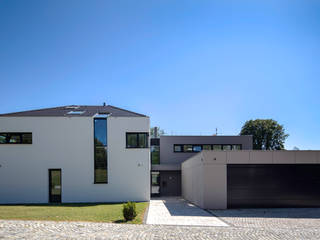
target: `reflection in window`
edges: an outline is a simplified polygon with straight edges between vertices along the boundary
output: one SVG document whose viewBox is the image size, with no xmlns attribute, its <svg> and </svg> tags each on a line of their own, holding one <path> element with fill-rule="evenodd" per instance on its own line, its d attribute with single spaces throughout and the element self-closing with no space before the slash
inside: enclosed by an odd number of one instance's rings
<svg viewBox="0 0 320 240">
<path fill-rule="evenodd" d="M 231 145 L 223 145 L 223 150 L 231 150 Z"/>
<path fill-rule="evenodd" d="M 213 150 L 222 150 L 222 146 L 220 145 L 213 145 Z"/>
<path fill-rule="evenodd" d="M 237 144 L 236 145 L 232 145 L 232 150 L 241 150 L 241 145 Z"/>
<path fill-rule="evenodd" d="M 0 144 L 32 144 L 32 133 L 27 133 L 13 132 L 9 132 L 7 133 L 0 133 Z"/>
<path fill-rule="evenodd" d="M 174 152 L 182 152 L 182 146 L 180 145 L 174 145 Z"/>
<path fill-rule="evenodd" d="M 94 121 L 94 169 L 95 167 L 94 176 L 94 182 L 97 183 L 107 183 L 108 176 L 107 175 L 107 119 L 105 118 L 95 118 Z"/>
<path fill-rule="evenodd" d="M 126 133 L 126 148 L 148 148 L 148 133 Z"/>
<path fill-rule="evenodd" d="M 160 146 L 151 146 L 151 163 L 154 164 L 160 164 Z"/>
<path fill-rule="evenodd" d="M 211 150 L 211 145 L 204 145 L 202 146 L 203 150 Z"/>
<path fill-rule="evenodd" d="M 201 145 L 193 145 L 193 152 L 200 152 L 202 149 Z"/>
<path fill-rule="evenodd" d="M 160 173 L 158 172 L 151 172 L 151 194 L 159 194 L 160 192 Z"/>
<path fill-rule="evenodd" d="M 193 150 L 193 149 L 192 145 L 184 145 L 183 147 L 183 151 L 186 152 L 192 152 Z"/>
</svg>

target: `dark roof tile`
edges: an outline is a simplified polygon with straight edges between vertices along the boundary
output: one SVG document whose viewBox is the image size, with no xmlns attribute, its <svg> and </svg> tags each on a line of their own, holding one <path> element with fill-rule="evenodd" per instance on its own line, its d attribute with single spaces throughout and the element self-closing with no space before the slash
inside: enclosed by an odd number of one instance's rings
<svg viewBox="0 0 320 240">
<path fill-rule="evenodd" d="M 63 116 L 67 116 L 84 117 L 93 116 L 97 114 L 110 114 L 116 117 L 148 117 L 145 115 L 141 114 L 130 111 L 109 105 L 103 106 L 99 106 L 77 105 L 70 105 L 68 106 L 57 107 L 51 108 L 47 108 L 35 110 L 26 111 L 10 113 L 0 114 L 0 117 L 10 117 L 39 116 L 54 117 Z M 81 114 L 70 114 L 70 112 L 84 112 Z"/>
</svg>

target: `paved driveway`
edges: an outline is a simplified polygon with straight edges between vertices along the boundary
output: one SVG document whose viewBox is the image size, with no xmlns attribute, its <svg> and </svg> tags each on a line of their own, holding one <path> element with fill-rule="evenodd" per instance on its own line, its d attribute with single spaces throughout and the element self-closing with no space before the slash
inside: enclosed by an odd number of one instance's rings
<svg viewBox="0 0 320 240">
<path fill-rule="evenodd" d="M 181 198 L 170 197 L 170 198 L 152 199 L 150 202 L 146 224 L 150 224 L 171 225 L 177 225 L 200 226 L 228 226 L 227 224 L 219 219 L 208 212 L 188 202 Z"/>
<path fill-rule="evenodd" d="M 239 209 L 217 210 L 211 210 L 211 213 L 218 217 L 229 225 L 234 227 L 251 228 L 261 228 L 276 229 L 280 228 L 282 229 L 286 228 L 290 229 L 297 228 L 301 229 L 314 228 L 320 228 L 320 208 L 264 208 L 266 209 L 260 208 L 262 209 Z"/>
</svg>

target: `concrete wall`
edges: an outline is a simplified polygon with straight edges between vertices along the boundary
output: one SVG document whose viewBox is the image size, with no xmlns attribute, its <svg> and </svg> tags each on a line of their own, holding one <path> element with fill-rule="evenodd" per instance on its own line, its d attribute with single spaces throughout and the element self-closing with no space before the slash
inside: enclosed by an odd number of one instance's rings
<svg viewBox="0 0 320 240">
<path fill-rule="evenodd" d="M 174 144 L 242 144 L 242 149 L 248 150 L 252 149 L 252 136 L 160 136 L 160 164 L 181 164 L 185 160 L 197 154 L 198 153 L 190 153 L 174 152 Z"/>
<path fill-rule="evenodd" d="M 188 200 L 203 208 L 210 209 L 227 209 L 227 164 L 320 164 L 320 151 L 266 151 L 244 150 L 242 151 L 203 151 L 192 157 L 182 163 L 182 196 Z"/>
<path fill-rule="evenodd" d="M 62 202 L 114 202 L 131 200 L 136 201 L 148 201 L 150 196 L 150 149 L 126 149 L 125 132 L 149 132 L 149 118 L 137 117 L 109 117 L 107 122 L 108 126 L 108 184 L 94 184 L 93 118 L 89 117 L 0 117 L 0 132 L 33 132 L 33 145 L 10 145 L 6 144 L 0 145 L 0 203 L 48 203 L 48 168 L 62 168 Z"/>
</svg>

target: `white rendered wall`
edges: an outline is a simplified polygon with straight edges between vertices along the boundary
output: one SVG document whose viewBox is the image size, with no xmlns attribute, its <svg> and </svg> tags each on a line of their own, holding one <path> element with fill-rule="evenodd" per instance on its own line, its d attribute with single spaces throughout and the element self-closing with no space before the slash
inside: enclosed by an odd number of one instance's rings
<svg viewBox="0 0 320 240">
<path fill-rule="evenodd" d="M 136 201 L 148 201 L 150 194 L 149 149 L 125 149 L 125 131 L 149 132 L 149 118 L 131 117 L 108 118 L 108 184 L 94 184 L 93 118 L 89 117 L 0 117 L 0 132 L 33 132 L 33 145 L 0 145 L 0 203 L 48 203 L 48 168 L 62 168 L 62 202 L 114 202 L 131 200 Z"/>
</svg>

